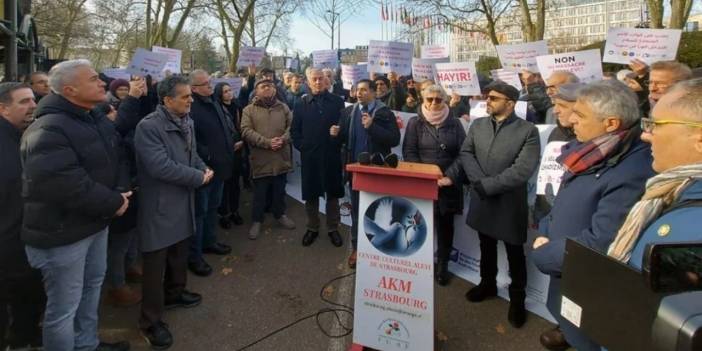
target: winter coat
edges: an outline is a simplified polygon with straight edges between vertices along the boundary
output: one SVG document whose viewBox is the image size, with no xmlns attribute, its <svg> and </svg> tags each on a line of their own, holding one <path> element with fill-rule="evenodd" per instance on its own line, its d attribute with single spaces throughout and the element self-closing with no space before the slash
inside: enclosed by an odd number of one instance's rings
<svg viewBox="0 0 702 351">
<path fill-rule="evenodd" d="M 34 114 L 36 120 L 25 132 L 22 139 L 21 154 L 23 169 L 22 183 L 23 187 L 24 209 L 22 240 L 29 246 L 45 249 L 71 244 L 88 237 L 106 228 L 124 202 L 120 192 L 128 191 L 128 177 L 119 137 L 112 123 L 106 117 L 84 109 L 73 104 L 60 95 L 52 94 L 42 99 Z"/>
<path fill-rule="evenodd" d="M 306 94 L 300 103 L 294 106 L 291 134 L 294 147 L 300 151 L 302 174 L 302 196 L 304 200 L 313 199 L 322 196 L 337 198 L 343 197 L 341 144 L 341 140 L 330 136 L 330 129 L 332 125 L 338 125 L 344 105 L 343 99 L 326 91 L 318 95 Z"/>
<path fill-rule="evenodd" d="M 241 139 L 233 124 L 230 117 L 224 112 L 223 106 L 210 97 L 204 97 L 197 94 L 193 94 L 193 101 L 190 113 L 195 129 L 197 138 L 197 151 L 201 159 L 214 171 L 214 175 L 217 179 L 224 180 L 230 178 L 233 173 L 234 157 L 234 143 Z"/>
<path fill-rule="evenodd" d="M 202 185 L 206 165 L 198 155 L 196 136 L 192 121 L 187 119 L 192 137 L 190 145 L 188 145 L 185 135 L 170 117 L 165 107 L 160 105 L 157 110 L 143 119 L 137 126 L 135 136 L 135 145 L 138 175 L 138 181 L 140 185 L 139 198 L 138 229 L 141 240 L 141 250 L 145 252 L 160 250 L 190 237 L 195 231 L 195 214 L 194 199 L 195 189 Z"/>
<path fill-rule="evenodd" d="M 378 152 L 384 155 L 391 154 L 391 149 L 399 144 L 401 136 L 394 113 L 380 101 L 376 99 L 375 108 L 370 112 L 374 122 L 366 130 L 368 137 L 366 148 L 370 154 Z M 342 111 L 341 119 L 339 124 L 340 128 L 339 137 L 343 145 L 342 150 L 342 158 L 345 164 L 351 162 L 354 150 L 354 134 L 358 131 L 354 130 L 356 126 L 353 119 L 355 115 L 356 110 L 361 108 L 360 102 L 355 104 L 348 106 Z"/>
<path fill-rule="evenodd" d="M 294 109 L 295 104 L 297 104 L 305 93 L 301 87 L 299 92 L 295 93 L 288 89 L 285 93 L 286 97 L 285 101 L 288 107 L 291 111 Z"/>
<path fill-rule="evenodd" d="M 538 83 L 534 83 L 527 85 L 527 90 L 528 94 L 527 96 L 530 107 L 532 107 L 536 115 L 533 123 L 540 124 L 546 123 L 551 124 L 555 123 L 555 117 L 552 111 L 553 104 L 550 97 L 547 95 L 546 86 L 540 82 Z"/>
<path fill-rule="evenodd" d="M 23 211 L 21 194 L 22 186 L 21 180 L 22 168 L 20 158 L 20 145 L 21 131 L 0 115 L 0 163 L 2 167 L 0 174 L 0 271 L 10 272 L 17 270 L 26 270 L 28 265 L 23 243 L 20 238 Z M 8 276 L 4 272 L 1 276 Z"/>
<path fill-rule="evenodd" d="M 254 179 L 263 177 L 274 176 L 287 173 L 292 170 L 292 163 L 290 143 L 290 128 L 292 121 L 292 114 L 286 104 L 277 101 L 270 109 L 252 104 L 244 109 L 241 126 L 243 139 L 250 145 L 250 154 L 249 159 L 251 170 L 251 175 Z M 275 137 L 282 137 L 285 142 L 282 148 L 275 151 L 271 149 L 271 140 Z"/>
</svg>

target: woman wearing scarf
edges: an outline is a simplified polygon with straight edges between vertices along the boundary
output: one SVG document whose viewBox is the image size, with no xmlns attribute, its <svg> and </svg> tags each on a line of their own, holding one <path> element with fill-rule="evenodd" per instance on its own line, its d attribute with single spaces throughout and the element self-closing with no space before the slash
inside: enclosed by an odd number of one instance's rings
<svg viewBox="0 0 702 351">
<path fill-rule="evenodd" d="M 411 118 L 407 125 L 403 145 L 403 160 L 410 162 L 437 164 L 444 173 L 451 165 L 459 154 L 461 147 L 466 136 L 459 119 L 453 117 L 447 104 L 447 98 L 442 88 L 436 84 L 427 87 L 422 91 L 423 101 L 418 116 Z M 461 184 L 440 188 L 439 197 L 434 206 L 434 214 L 438 244 L 436 280 L 439 285 L 448 285 L 450 277 L 448 266 L 449 256 L 452 248 L 454 233 L 454 216 L 462 213 L 463 207 L 463 193 Z"/>
<path fill-rule="evenodd" d="M 532 260 L 540 271 L 550 276 L 547 307 L 560 326 L 541 335 L 541 342 L 548 350 L 564 350 L 571 346 L 580 351 L 600 350 L 600 346 L 585 335 L 574 325 L 561 316 L 561 305 L 560 282 L 566 239 L 573 239 L 593 249 L 606 252 L 628 211 L 644 192 L 646 180 L 653 175 L 650 147 L 640 140 L 641 131 L 639 127 L 640 114 L 636 95 L 620 82 L 611 80 L 590 83 L 579 90 L 570 119 L 577 139 L 565 145 L 558 161 L 566 170 L 559 190 L 550 213 L 542 222 L 539 229 L 540 235 L 533 244 Z"/>
</svg>

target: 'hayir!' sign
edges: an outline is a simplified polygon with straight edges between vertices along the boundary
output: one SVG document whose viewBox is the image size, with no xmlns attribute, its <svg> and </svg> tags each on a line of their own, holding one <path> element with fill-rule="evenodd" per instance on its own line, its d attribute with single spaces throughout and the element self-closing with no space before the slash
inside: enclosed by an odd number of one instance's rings
<svg viewBox="0 0 702 351">
<path fill-rule="evenodd" d="M 450 94 L 454 92 L 462 96 L 471 96 L 480 95 L 480 88 L 474 61 L 469 62 L 453 63 L 439 63 L 435 65 L 436 69 L 435 70 L 439 84 Z"/>
</svg>

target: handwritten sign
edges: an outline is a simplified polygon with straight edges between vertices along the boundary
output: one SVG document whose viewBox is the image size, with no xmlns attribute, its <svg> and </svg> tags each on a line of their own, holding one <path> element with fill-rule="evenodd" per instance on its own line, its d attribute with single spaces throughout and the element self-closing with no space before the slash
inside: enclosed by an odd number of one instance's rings
<svg viewBox="0 0 702 351">
<path fill-rule="evenodd" d="M 542 195 L 555 196 L 558 192 L 565 169 L 562 165 L 555 161 L 561 155 L 563 146 L 567 142 L 555 142 L 548 143 L 544 150 L 538 172 L 537 179 L 536 195 Z"/>
<path fill-rule="evenodd" d="M 106 68 L 102 70 L 102 73 L 111 78 L 118 79 L 130 80 L 131 76 L 129 72 L 128 73 L 126 69 L 118 68 Z"/>
<path fill-rule="evenodd" d="M 338 68 L 339 64 L 338 50 L 319 50 L 312 52 L 313 60 L 313 67 L 318 68 L 329 68 L 334 69 Z"/>
<path fill-rule="evenodd" d="M 421 59 L 429 59 L 448 58 L 450 55 L 450 51 L 448 45 L 444 44 L 437 45 L 425 45 L 421 46 Z"/>
<path fill-rule="evenodd" d="M 499 80 L 504 82 L 513 86 L 520 91 L 522 90 L 522 84 L 518 72 L 502 69 L 496 69 L 491 71 L 491 73 L 493 80 Z"/>
<path fill-rule="evenodd" d="M 539 56 L 548 55 L 548 50 L 547 41 L 539 41 L 520 44 L 504 45 L 496 45 L 496 50 L 502 65 L 503 69 L 519 72 L 524 69 L 525 69 L 531 72 L 537 72 L 538 70 L 536 59 Z"/>
<path fill-rule="evenodd" d="M 455 63 L 443 63 L 435 64 L 436 74 L 438 82 L 448 94 L 455 92 L 462 96 L 473 96 L 482 94 L 481 93 L 474 61 L 470 61 L 469 62 Z"/>
<path fill-rule="evenodd" d="M 387 73 L 394 72 L 400 75 L 407 75 L 411 73 L 412 58 L 413 48 L 413 44 L 409 43 L 371 40 L 369 44 L 368 53 L 368 68 L 369 72 L 382 73 Z"/>
<path fill-rule="evenodd" d="M 413 58 L 412 63 L 412 74 L 414 81 L 420 82 L 428 80 L 436 81 L 435 72 L 435 64 L 440 63 L 449 63 L 449 58 L 422 59 Z"/>
<path fill-rule="evenodd" d="M 255 47 L 242 46 L 240 49 L 239 56 L 237 62 L 237 67 L 247 67 L 251 65 L 259 65 L 265 55 L 265 48 Z"/>
<path fill-rule="evenodd" d="M 543 78 L 548 79 L 554 71 L 567 71 L 576 75 L 582 82 L 586 83 L 603 79 L 602 65 L 600 59 L 600 51 L 597 49 L 583 51 L 573 52 L 542 56 L 537 57 L 537 64 Z"/>
<path fill-rule="evenodd" d="M 233 77 L 231 78 L 219 78 L 211 79 L 210 83 L 213 88 L 220 83 L 227 83 L 231 87 L 232 91 L 232 95 L 235 99 L 239 96 L 243 83 L 243 78 L 239 77 Z"/>
<path fill-rule="evenodd" d="M 168 60 L 165 67 L 164 66 L 164 71 L 170 71 L 170 73 L 181 73 L 181 69 L 182 51 L 177 49 L 168 48 L 156 46 L 152 46 L 152 52 L 164 54 L 168 56 Z"/>
<path fill-rule="evenodd" d="M 677 53 L 681 34 L 681 30 L 677 29 L 649 29 L 627 28 L 610 28 L 608 32 L 602 61 L 613 63 L 628 64 L 636 58 L 649 64 L 657 61 L 674 60 Z"/>
<path fill-rule="evenodd" d="M 471 119 L 489 117 L 490 115 L 487 111 L 487 101 L 483 100 L 470 100 L 470 106 L 471 106 L 469 115 Z M 519 118 L 526 119 L 527 116 L 528 104 L 526 101 L 517 101 L 515 108 L 515 113 Z"/>
<path fill-rule="evenodd" d="M 341 64 L 341 77 L 343 84 L 343 88 L 349 90 L 359 81 L 362 79 L 368 79 L 369 75 L 366 64 L 360 65 L 362 64 L 354 65 L 349 65 Z"/>
<path fill-rule="evenodd" d="M 131 61 L 127 67 L 127 72 L 133 75 L 143 77 L 147 75 L 156 76 L 154 77 L 160 76 L 168 60 L 168 56 L 160 53 L 155 53 L 142 48 L 137 48 L 135 53 Z"/>
</svg>

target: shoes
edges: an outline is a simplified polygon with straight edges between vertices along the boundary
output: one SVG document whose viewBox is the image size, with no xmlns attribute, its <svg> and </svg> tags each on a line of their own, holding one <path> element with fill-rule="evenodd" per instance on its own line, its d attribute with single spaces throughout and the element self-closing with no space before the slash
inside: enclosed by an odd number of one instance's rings
<svg viewBox="0 0 702 351">
<path fill-rule="evenodd" d="M 483 283 L 481 280 L 481 283 L 469 290 L 466 294 L 466 299 L 471 302 L 481 302 L 489 298 L 497 296 L 497 288 L 495 283 Z"/>
<path fill-rule="evenodd" d="M 199 305 L 202 301 L 202 296 L 199 294 L 190 292 L 184 289 L 183 291 L 177 298 L 173 299 L 166 299 L 164 305 L 165 309 L 184 308 L 191 308 Z"/>
<path fill-rule="evenodd" d="M 328 234 L 330 238 L 331 243 L 336 247 L 340 247 L 343 245 L 343 241 L 341 236 L 339 232 L 335 230 L 334 231 L 330 231 Z"/>
<path fill-rule="evenodd" d="M 352 254 L 349 256 L 348 261 L 348 265 L 350 269 L 356 269 L 357 257 L 357 250 L 353 250 Z"/>
<path fill-rule="evenodd" d="M 162 322 L 158 322 L 158 323 L 140 331 L 142 335 L 152 349 L 159 350 L 163 350 L 167 349 L 171 347 L 173 343 L 173 338 L 166 324 Z"/>
<path fill-rule="evenodd" d="M 98 346 L 95 351 L 128 351 L 130 350 L 130 346 L 129 342 L 125 341 L 119 341 L 121 342 L 112 343 L 100 342 Z"/>
<path fill-rule="evenodd" d="M 290 218 L 285 215 L 282 215 L 281 217 L 277 219 L 278 223 L 283 227 L 290 230 L 295 229 L 296 225 L 295 224 Z"/>
<path fill-rule="evenodd" d="M 302 245 L 305 246 L 309 246 L 315 241 L 318 236 L 318 232 L 314 232 L 309 230 L 307 230 L 303 237 L 302 241 Z"/>
<path fill-rule="evenodd" d="M 230 218 L 226 217 L 220 217 L 219 220 L 219 224 L 221 228 L 227 230 L 231 228 L 232 224 Z"/>
<path fill-rule="evenodd" d="M 110 289 L 108 292 L 108 300 L 110 304 L 119 307 L 130 307 L 135 305 L 141 302 L 142 298 L 141 293 L 137 290 L 131 289 L 128 285 L 124 285 L 118 288 Z"/>
<path fill-rule="evenodd" d="M 135 264 L 127 269 L 126 274 L 126 281 L 132 283 L 141 283 L 143 278 L 143 272 L 141 267 L 140 264 Z"/>
<path fill-rule="evenodd" d="M 198 276 L 204 277 L 208 276 L 212 274 L 212 269 L 210 265 L 206 262 L 203 260 L 199 260 L 201 261 L 193 262 L 189 262 L 188 265 L 188 269 L 194 274 Z"/>
<path fill-rule="evenodd" d="M 235 212 L 231 214 L 229 218 L 231 222 L 235 225 L 242 225 L 244 222 L 242 218 L 239 214 L 238 212 Z"/>
<path fill-rule="evenodd" d="M 524 290 L 519 290 L 515 291 L 509 291 L 510 299 L 508 315 L 508 320 L 511 325 L 515 328 L 520 328 L 526 323 L 527 313 L 525 307 L 525 301 L 526 295 Z"/>
<path fill-rule="evenodd" d="M 553 351 L 564 351 L 568 349 L 571 345 L 566 341 L 565 336 L 558 326 L 550 330 L 543 332 L 540 337 L 540 341 L 542 345 L 547 349 Z"/>
<path fill-rule="evenodd" d="M 248 238 L 251 240 L 256 240 L 260 234 L 261 224 L 261 222 L 253 222 L 251 227 L 249 231 Z"/>
<path fill-rule="evenodd" d="M 442 286 L 446 286 L 450 282 L 451 274 L 448 269 L 448 262 L 446 261 L 440 261 L 437 265 L 436 277 L 435 278 L 438 285 Z"/>
<path fill-rule="evenodd" d="M 26 342 L 28 341 L 6 340 L 8 345 L 7 348 L 1 350 L 14 351 L 39 351 L 43 350 L 43 342 L 41 334 L 41 331 L 39 331 L 38 335 L 34 336 L 33 341 Z"/>
<path fill-rule="evenodd" d="M 212 246 L 204 248 L 202 250 L 204 254 L 211 254 L 225 256 L 223 255 L 228 255 L 232 250 L 231 246 L 221 243 L 214 243 Z"/>
</svg>

